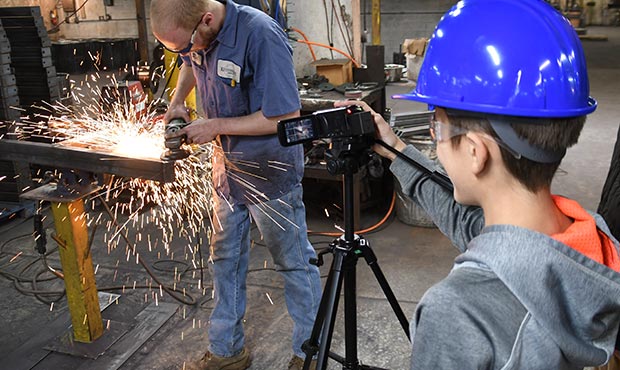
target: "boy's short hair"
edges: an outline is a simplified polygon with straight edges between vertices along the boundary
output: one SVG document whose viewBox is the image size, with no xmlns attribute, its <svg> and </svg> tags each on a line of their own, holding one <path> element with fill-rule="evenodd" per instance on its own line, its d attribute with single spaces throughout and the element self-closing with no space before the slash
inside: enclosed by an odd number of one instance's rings
<svg viewBox="0 0 620 370">
<path fill-rule="evenodd" d="M 513 119 L 512 123 L 509 117 L 502 117 L 502 120 L 509 124 L 518 136 L 524 139 L 530 144 L 541 149 L 554 151 L 567 149 L 577 143 L 580 134 L 586 121 L 586 116 L 563 118 L 551 118 L 547 119 L 534 118 L 525 120 L 521 117 Z M 554 175 L 560 165 L 561 159 L 552 163 L 541 163 L 522 157 L 518 159 L 500 144 L 500 149 L 503 161 L 508 171 L 512 175 L 529 190 L 534 192 L 546 187 L 550 187 Z M 448 110 L 449 124 L 471 131 L 482 132 L 491 136 L 497 141 L 501 141 L 493 129 L 488 119 L 482 116 L 480 117 L 455 114 Z M 460 144 L 461 136 L 455 136 L 451 140 L 453 146 Z"/>
</svg>

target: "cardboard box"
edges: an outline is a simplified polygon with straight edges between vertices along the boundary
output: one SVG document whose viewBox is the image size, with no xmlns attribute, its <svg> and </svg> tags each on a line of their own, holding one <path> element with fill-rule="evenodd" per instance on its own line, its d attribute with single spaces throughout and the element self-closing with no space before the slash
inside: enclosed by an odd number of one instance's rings
<svg viewBox="0 0 620 370">
<path fill-rule="evenodd" d="M 575 28 L 579 28 L 581 25 L 581 11 L 569 11 L 566 15 L 570 22 L 574 29 Z"/>
<path fill-rule="evenodd" d="M 407 74 L 407 79 L 414 81 L 417 81 L 422 63 L 425 57 L 421 56 L 409 54 L 406 54 Z"/>
<path fill-rule="evenodd" d="M 407 54 L 419 56 L 424 56 L 427 44 L 429 40 L 425 38 L 419 38 L 415 39 L 405 39 L 402 45 L 402 52 Z"/>
<path fill-rule="evenodd" d="M 352 62 L 348 59 L 321 59 L 311 63 L 311 65 L 315 66 L 317 75 L 321 75 L 326 77 L 330 83 L 336 86 L 349 82 L 352 82 Z"/>
</svg>

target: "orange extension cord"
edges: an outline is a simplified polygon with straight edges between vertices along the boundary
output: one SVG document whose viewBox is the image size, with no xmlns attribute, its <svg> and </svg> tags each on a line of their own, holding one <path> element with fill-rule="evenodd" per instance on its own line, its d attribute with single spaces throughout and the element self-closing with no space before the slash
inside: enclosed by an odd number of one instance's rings
<svg viewBox="0 0 620 370">
<path fill-rule="evenodd" d="M 359 231 L 355 231 L 355 234 L 361 234 L 368 233 L 373 231 L 384 224 L 390 216 L 394 209 L 396 196 L 396 192 L 393 192 L 393 194 L 390 206 L 385 216 L 376 224 L 368 228 Z M 307 230 L 309 235 L 316 235 L 336 237 L 342 235 L 342 233 L 330 232 L 316 232 L 311 230 Z"/>
<path fill-rule="evenodd" d="M 315 42 L 308 40 L 307 36 L 300 30 L 294 27 L 290 27 L 287 29 L 298 33 L 302 36 L 304 40 L 296 40 L 297 42 L 302 43 L 307 45 L 314 61 L 318 60 L 317 59 L 316 55 L 312 47 L 313 45 L 330 49 L 339 53 L 351 60 L 355 67 L 360 68 L 360 64 L 351 56 L 345 52 L 341 50 L 322 43 Z"/>
<path fill-rule="evenodd" d="M 297 40 L 297 42 L 302 43 L 309 45 L 313 45 L 322 47 L 330 49 L 335 51 L 343 55 L 352 61 L 356 68 L 360 68 L 361 67 L 359 63 L 351 56 L 345 52 L 338 49 L 325 44 L 320 43 L 316 42 L 301 40 Z"/>
<path fill-rule="evenodd" d="M 300 34 L 302 36 L 305 41 L 309 41 L 305 33 L 298 29 L 294 27 L 289 27 L 289 29 Z M 316 55 L 312 47 L 312 45 L 308 44 L 307 45 L 314 61 L 318 60 L 317 59 Z"/>
</svg>

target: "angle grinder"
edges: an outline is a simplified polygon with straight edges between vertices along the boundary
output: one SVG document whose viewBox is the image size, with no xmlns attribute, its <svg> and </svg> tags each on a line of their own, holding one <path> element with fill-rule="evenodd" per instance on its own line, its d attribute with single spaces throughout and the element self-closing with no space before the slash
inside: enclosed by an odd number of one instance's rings
<svg viewBox="0 0 620 370">
<path fill-rule="evenodd" d="M 175 118 L 168 122 L 165 127 L 165 144 L 166 150 L 162 153 L 161 158 L 163 160 L 180 160 L 189 157 L 190 153 L 188 150 L 182 147 L 187 142 L 187 136 L 183 135 L 170 137 L 169 136 L 174 134 L 190 124 L 182 118 Z"/>
</svg>

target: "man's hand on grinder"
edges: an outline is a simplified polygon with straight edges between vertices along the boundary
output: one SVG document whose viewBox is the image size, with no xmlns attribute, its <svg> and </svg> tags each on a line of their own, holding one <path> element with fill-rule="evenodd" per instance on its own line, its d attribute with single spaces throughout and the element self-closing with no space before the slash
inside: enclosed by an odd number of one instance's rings
<svg viewBox="0 0 620 370">
<path fill-rule="evenodd" d="M 216 119 L 200 118 L 193 121 L 186 127 L 179 131 L 180 134 L 186 134 L 186 142 L 189 144 L 202 144 L 207 143 L 215 139 L 220 133 L 218 129 L 220 121 Z"/>
<path fill-rule="evenodd" d="M 170 104 L 167 111 L 164 117 L 164 121 L 166 125 L 173 119 L 178 118 L 182 118 L 186 122 L 190 122 L 189 109 L 182 104 L 176 105 Z"/>
<path fill-rule="evenodd" d="M 185 135 L 186 137 L 185 142 L 188 144 L 202 144 L 214 140 L 219 133 L 216 129 L 217 127 L 215 119 L 200 118 L 190 122 L 189 110 L 183 105 L 170 105 L 169 108 L 164 117 L 164 121 L 167 125 L 172 120 L 176 118 L 181 118 L 190 123 L 189 125 L 180 130 L 173 132 L 166 132 L 164 136 L 166 140 L 169 139 Z"/>
<path fill-rule="evenodd" d="M 366 102 L 355 100 L 347 100 L 345 101 L 339 101 L 334 103 L 334 107 L 344 107 L 354 105 L 360 106 L 363 110 L 371 113 L 373 117 L 376 129 L 376 134 L 375 132 L 376 139 L 381 140 L 401 153 L 407 145 L 394 133 L 392 129 L 382 116 L 370 108 Z M 378 154 L 390 160 L 394 160 L 396 158 L 396 154 L 388 150 L 379 144 L 374 144 L 372 148 Z"/>
<path fill-rule="evenodd" d="M 169 124 L 173 119 L 183 119 L 183 121 L 188 122 L 190 121 L 189 110 L 182 104 L 170 104 L 167 111 L 164 117 L 164 121 L 167 128 Z M 164 139 L 172 139 L 183 135 L 182 130 L 166 130 L 164 133 Z"/>
</svg>

